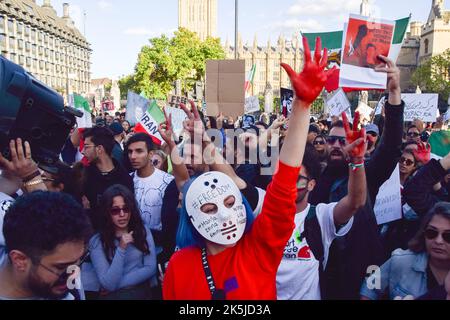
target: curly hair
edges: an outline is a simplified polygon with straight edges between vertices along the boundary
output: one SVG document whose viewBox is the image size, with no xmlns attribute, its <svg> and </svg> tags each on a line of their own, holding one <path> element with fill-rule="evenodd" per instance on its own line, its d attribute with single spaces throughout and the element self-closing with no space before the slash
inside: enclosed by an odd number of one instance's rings
<svg viewBox="0 0 450 320">
<path fill-rule="evenodd" d="M 17 199 L 7 212 L 4 218 L 4 224 L 3 229 L 6 245 L 7 254 L 13 250 L 17 250 L 21 251 L 31 258 L 33 262 L 39 262 L 43 256 L 47 255 L 54 251 L 57 246 L 65 243 L 82 241 L 86 244 L 93 233 L 89 218 L 85 213 L 82 207 L 71 196 L 64 193 L 58 193 L 38 191 L 33 193 L 25 195 Z"/>
</svg>

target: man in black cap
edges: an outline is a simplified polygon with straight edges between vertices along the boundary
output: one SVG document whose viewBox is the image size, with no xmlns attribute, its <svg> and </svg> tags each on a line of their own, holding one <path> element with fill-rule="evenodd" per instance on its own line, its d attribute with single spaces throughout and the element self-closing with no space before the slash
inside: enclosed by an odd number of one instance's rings
<svg viewBox="0 0 450 320">
<path fill-rule="evenodd" d="M 115 122 L 109 126 L 109 129 L 113 132 L 115 143 L 114 147 L 112 151 L 112 157 L 118 161 L 121 166 L 125 168 L 125 165 L 123 153 L 123 144 L 122 144 L 126 136 L 123 128 L 121 124 L 117 122 Z"/>
<path fill-rule="evenodd" d="M 370 159 L 371 156 L 375 150 L 380 136 L 380 132 L 378 126 L 375 124 L 370 124 L 365 127 L 367 135 L 369 136 L 367 153 L 366 154 L 366 160 Z"/>
</svg>

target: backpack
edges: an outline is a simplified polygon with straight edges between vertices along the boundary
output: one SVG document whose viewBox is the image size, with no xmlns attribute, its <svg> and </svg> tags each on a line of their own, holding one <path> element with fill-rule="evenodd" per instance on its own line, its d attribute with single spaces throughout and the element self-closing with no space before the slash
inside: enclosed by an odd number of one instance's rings
<svg viewBox="0 0 450 320">
<path fill-rule="evenodd" d="M 316 206 L 311 205 L 305 220 L 304 231 L 301 236 L 301 238 L 305 238 L 314 256 L 319 262 L 319 280 L 321 293 L 321 297 L 325 296 L 324 258 L 324 248 L 322 238 L 322 233 L 321 229 L 316 213 Z"/>
</svg>

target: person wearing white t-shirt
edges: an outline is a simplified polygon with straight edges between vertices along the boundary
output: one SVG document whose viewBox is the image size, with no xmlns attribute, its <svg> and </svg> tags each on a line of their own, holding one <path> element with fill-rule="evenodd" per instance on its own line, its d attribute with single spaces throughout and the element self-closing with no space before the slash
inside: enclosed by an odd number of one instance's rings
<svg viewBox="0 0 450 320">
<path fill-rule="evenodd" d="M 130 163 L 135 172 L 131 174 L 133 178 L 136 199 L 141 213 L 141 216 L 145 226 L 152 230 L 152 233 L 157 233 L 162 230 L 161 215 L 161 209 L 166 188 L 175 177 L 155 168 L 152 162 L 152 158 L 154 154 L 154 146 L 151 137 L 145 134 L 137 134 L 129 139 L 127 146 L 127 152 Z M 155 234 L 155 241 L 158 245 L 157 237 Z"/>
<path fill-rule="evenodd" d="M 345 236 L 351 229 L 353 221 L 353 216 L 366 202 L 366 183 L 363 156 L 367 147 L 365 131 L 348 131 L 358 137 L 347 139 L 347 149 L 350 156 L 350 176 L 347 196 L 337 203 L 325 204 L 320 204 L 316 207 L 312 207 L 308 202 L 309 195 L 314 189 L 321 170 L 320 162 L 314 152 L 313 147 L 306 149 L 298 183 L 297 212 L 295 219 L 295 229 L 285 248 L 283 258 L 278 270 L 276 279 L 278 300 L 321 300 L 321 275 L 325 269 L 328 259 L 329 249 L 333 241 L 337 237 Z"/>
</svg>

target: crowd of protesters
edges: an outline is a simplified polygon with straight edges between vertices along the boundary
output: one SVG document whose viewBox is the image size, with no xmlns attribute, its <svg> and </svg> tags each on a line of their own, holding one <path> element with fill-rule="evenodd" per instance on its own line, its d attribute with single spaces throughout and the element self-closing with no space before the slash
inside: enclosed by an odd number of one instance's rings
<svg viewBox="0 0 450 320">
<path fill-rule="evenodd" d="M 241 118 L 204 116 L 192 102 L 190 106 L 180 105 L 187 117 L 181 135 L 175 135 L 170 115 L 158 128 L 164 144 L 160 145 L 150 135 L 135 132 L 123 113 L 98 113 L 91 129 L 74 129 L 61 152 L 60 161 L 51 167 L 34 163 L 29 143 L 18 139 L 10 142 L 11 160 L 0 155 L 0 299 L 177 300 L 233 300 L 432 299 L 441 300 L 450 299 L 450 153 L 441 158 L 433 157 L 429 139 L 434 133 L 448 130 L 441 118 L 434 124 L 404 123 L 404 103 L 401 99 L 400 72 L 395 63 L 383 56 L 378 57 L 384 62 L 374 70 L 388 74 L 388 97 L 378 124 L 362 125 L 357 112 L 351 124 L 345 113 L 340 117 L 312 119 L 309 108 L 322 91 L 328 75 L 326 53 L 323 57 L 319 40 L 313 57 L 305 40 L 305 67 L 299 75 L 283 63 L 295 93 L 290 117 L 264 114 L 257 118 L 245 115 Z M 400 175 L 402 211 L 400 220 L 378 225 L 374 210 L 377 195 L 398 165 Z"/>
</svg>

